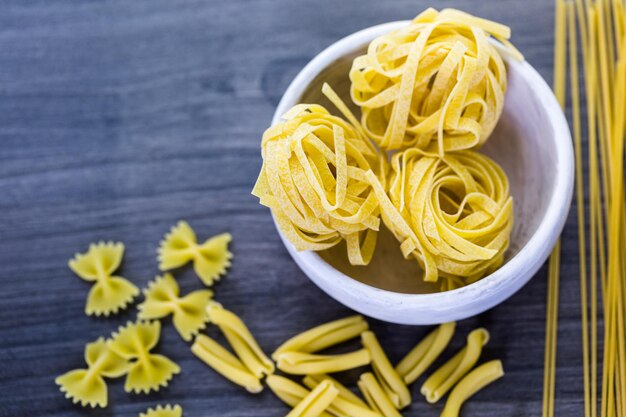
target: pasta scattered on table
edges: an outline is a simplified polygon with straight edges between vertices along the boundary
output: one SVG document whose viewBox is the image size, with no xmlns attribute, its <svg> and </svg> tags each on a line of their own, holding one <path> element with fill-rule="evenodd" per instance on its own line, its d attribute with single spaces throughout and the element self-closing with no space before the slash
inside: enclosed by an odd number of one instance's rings
<svg viewBox="0 0 626 417">
<path fill-rule="evenodd" d="M 330 114 L 326 108 L 315 104 L 297 104 L 282 117 L 283 121 L 267 129 L 263 135 L 262 146 L 263 165 L 252 193 L 260 199 L 260 203 L 270 208 L 279 228 L 297 250 L 325 250 L 345 240 L 350 263 L 354 265 L 367 265 L 373 255 L 380 223 L 378 204 L 364 173 L 371 170 L 383 183 L 388 168 L 385 156 L 377 152 L 354 117 L 329 86 L 325 85 L 322 91 L 343 111 L 347 112 L 345 116 L 357 125 Z"/>
<path fill-rule="evenodd" d="M 435 403 L 447 393 L 477 362 L 481 354 L 483 346 L 489 341 L 489 334 L 487 330 L 483 328 L 478 328 L 470 333 L 467 338 L 467 344 L 458 353 L 439 368 L 425 381 L 421 388 L 421 392 L 429 403 Z"/>
<path fill-rule="evenodd" d="M 180 367 L 170 359 L 162 355 L 149 352 L 157 345 L 160 337 L 161 325 L 159 321 L 148 322 L 144 321 L 133 323 L 129 322 L 125 327 L 120 327 L 118 332 L 113 334 L 112 338 L 108 343 L 108 347 L 118 355 L 127 360 L 132 360 L 126 378 L 124 388 L 126 392 L 145 393 L 152 391 L 158 391 L 161 387 L 165 387 L 175 374 L 180 373 Z"/>
<path fill-rule="evenodd" d="M 328 375 L 321 374 L 319 375 L 308 375 L 303 380 L 304 385 L 308 388 L 313 389 L 322 382 L 326 380 L 333 384 L 338 391 L 338 395 L 328 408 L 329 413 L 338 417 L 381 417 L 374 411 L 360 398 L 346 387 Z"/>
<path fill-rule="evenodd" d="M 276 355 L 277 367 L 284 372 L 295 375 L 303 375 L 340 372 L 369 364 L 371 360 L 370 355 L 367 349 L 360 349 L 353 352 L 333 355 L 323 355 L 289 351 L 280 353 Z"/>
<path fill-rule="evenodd" d="M 369 328 L 367 321 L 359 314 L 330 322 L 314 327 L 291 338 L 280 345 L 272 355 L 276 361 L 278 353 L 289 351 L 295 351 L 307 353 L 313 353 L 344 342 L 358 336 Z"/>
<path fill-rule="evenodd" d="M 108 391 L 106 383 L 103 377 L 114 378 L 121 377 L 127 372 L 130 365 L 126 360 L 107 347 L 107 343 L 105 339 L 101 337 L 94 342 L 87 344 L 85 348 L 85 361 L 88 365 L 88 369 L 77 369 L 66 373 L 56 378 L 55 383 L 60 386 L 60 390 L 65 393 L 66 398 L 70 399 L 75 403 L 79 403 L 84 407 L 89 405 L 93 408 L 98 407 L 106 407 L 108 403 Z"/>
<path fill-rule="evenodd" d="M 138 417 L 182 417 L 183 411 L 181 405 L 175 405 L 173 406 L 168 404 L 164 406 L 158 405 L 153 408 L 148 408 L 144 413 L 140 413 Z"/>
<path fill-rule="evenodd" d="M 231 233 L 225 233 L 214 236 L 201 244 L 197 243 L 196 234 L 186 221 L 179 221 L 170 231 L 161 242 L 158 252 L 159 270 L 165 271 L 180 267 L 192 261 L 194 270 L 204 284 L 210 286 L 223 275 L 231 264 L 232 253 L 228 251 L 228 246 L 232 239 Z"/>
<path fill-rule="evenodd" d="M 376 378 L 370 371 L 366 373 L 362 374 L 357 384 L 364 397 L 371 408 L 384 417 L 402 417 Z"/>
<path fill-rule="evenodd" d="M 218 326 L 239 358 L 252 374 L 259 378 L 273 373 L 275 369 L 275 365 L 266 355 L 262 350 L 242 320 L 232 312 L 225 309 L 218 303 L 212 302 L 206 309 L 211 322 Z"/>
<path fill-rule="evenodd" d="M 312 390 L 288 413 L 286 417 L 317 417 L 328 408 L 338 395 L 338 391 L 329 380 L 323 381 Z"/>
<path fill-rule="evenodd" d="M 449 343 L 455 331 L 456 323 L 450 322 L 439 325 L 436 329 L 431 332 L 421 341 L 400 361 L 396 367 L 396 371 L 402 376 L 406 384 L 411 384 L 421 376 L 426 370 L 440 355 Z"/>
<path fill-rule="evenodd" d="M 453 389 L 449 396 L 442 413 L 440 417 L 458 417 L 463 403 L 470 397 L 487 385 L 502 377 L 504 373 L 501 360 L 492 360 L 477 367 L 467 374 Z"/>
<path fill-rule="evenodd" d="M 365 331 L 361 336 L 363 346 L 369 351 L 371 358 L 371 364 L 375 374 L 383 389 L 396 408 L 401 409 L 407 406 L 411 403 L 411 395 L 405 383 L 401 377 L 393 367 L 379 343 L 374 333 L 370 331 Z"/>
<path fill-rule="evenodd" d="M 162 277 L 158 277 L 152 282 L 148 284 L 148 288 L 144 290 L 145 301 L 138 305 L 138 318 L 142 320 L 159 319 L 171 314 L 173 318 L 173 323 L 178 332 L 185 341 L 191 341 L 194 335 L 204 328 L 209 319 L 206 309 L 210 302 L 213 295 L 211 290 L 200 290 L 194 291 L 182 297 L 179 296 L 179 287 L 172 274 L 166 273 Z"/>
<path fill-rule="evenodd" d="M 498 51 L 487 39 L 492 36 L 504 43 L 513 54 L 522 57 L 507 40 L 511 35 L 508 27 L 452 9 L 445 9 L 440 12 L 430 8 L 418 16 L 407 26 L 382 35 L 372 41 L 365 54 L 354 59 L 349 75 L 351 82 L 351 96 L 354 103 L 361 107 L 361 122 L 368 135 L 384 150 L 395 150 L 415 147 L 430 155 L 442 156 L 447 152 L 477 147 L 485 142 L 493 130 L 502 112 L 506 87 L 506 68 Z"/>
<path fill-rule="evenodd" d="M 124 278 L 111 275 L 119 268 L 124 252 L 124 245 L 120 242 L 100 242 L 96 244 L 90 244 L 88 251 L 83 254 L 78 253 L 68 262 L 69 268 L 82 279 L 94 283 L 88 295 L 85 310 L 86 315 L 108 316 L 126 308 L 139 293 L 139 289 L 132 283 Z"/>
<path fill-rule="evenodd" d="M 263 387 L 259 377 L 255 376 L 242 362 L 242 361 L 223 347 L 213 339 L 203 334 L 199 334 L 196 338 L 191 348 L 192 352 L 207 365 L 232 382 L 243 387 L 250 393 L 258 393 L 262 391 Z"/>
</svg>

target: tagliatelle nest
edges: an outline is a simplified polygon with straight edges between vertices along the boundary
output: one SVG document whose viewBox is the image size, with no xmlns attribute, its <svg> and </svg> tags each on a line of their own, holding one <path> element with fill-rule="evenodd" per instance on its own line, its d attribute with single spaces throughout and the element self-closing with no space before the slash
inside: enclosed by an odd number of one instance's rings
<svg viewBox="0 0 626 417">
<path fill-rule="evenodd" d="M 509 193 L 508 179 L 500 167 L 489 158 L 475 151 L 461 151 L 446 155 L 442 158 L 426 156 L 414 148 L 395 154 L 392 160 L 392 171 L 390 175 L 389 200 L 380 187 L 376 187 L 381 203 L 381 212 L 385 223 L 398 239 L 404 256 L 416 258 L 424 270 L 424 280 L 434 282 L 440 278 L 448 278 L 443 283 L 443 290 L 450 289 L 473 282 L 494 270 L 502 264 L 504 253 L 508 247 L 510 234 L 513 224 L 513 200 Z"/>
<path fill-rule="evenodd" d="M 419 15 L 407 26 L 378 37 L 370 43 L 366 54 L 355 58 L 350 74 L 352 101 L 361 107 L 362 115 L 361 123 L 369 136 L 385 151 L 416 147 L 429 154 L 443 156 L 445 152 L 474 148 L 484 143 L 492 132 L 502 111 L 506 86 L 506 69 L 498 52 L 488 39 L 492 36 L 502 42 L 512 54 L 521 59 L 521 55 L 507 40 L 510 36 L 510 29 L 498 23 L 475 17 L 457 10 L 445 9 L 440 12 L 430 8 Z"/>
<path fill-rule="evenodd" d="M 262 140 L 263 166 L 253 193 L 265 205 L 270 208 L 282 232 L 298 250 L 323 250 L 338 244 L 342 239 L 346 239 L 350 263 L 357 265 L 367 264 L 373 253 L 380 221 L 378 204 L 365 173 L 371 170 L 380 182 L 384 182 L 388 166 L 384 155 L 380 154 L 366 136 L 358 122 L 329 87 L 325 86 L 323 91 L 337 106 L 350 122 L 332 115 L 323 106 L 310 104 L 298 104 L 283 116 L 284 121 L 266 130 Z"/>
</svg>

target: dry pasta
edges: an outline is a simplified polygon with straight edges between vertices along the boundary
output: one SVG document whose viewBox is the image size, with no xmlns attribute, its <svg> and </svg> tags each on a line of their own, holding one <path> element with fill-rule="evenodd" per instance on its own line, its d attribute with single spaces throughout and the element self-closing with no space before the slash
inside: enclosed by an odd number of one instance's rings
<svg viewBox="0 0 626 417">
<path fill-rule="evenodd" d="M 477 367 L 467 374 L 453 389 L 447 401 L 443 411 L 440 417 L 458 417 L 463 404 L 467 399 L 486 386 L 504 375 L 501 361 L 497 360 L 493 360 Z"/>
<path fill-rule="evenodd" d="M 286 404 L 293 408 L 299 404 L 309 393 L 310 391 L 296 382 L 282 376 L 276 375 L 269 375 L 266 380 L 267 385 L 278 398 Z M 330 417 L 329 413 L 325 411 L 319 414 L 322 417 Z"/>
<path fill-rule="evenodd" d="M 173 315 L 173 324 L 184 341 L 190 341 L 206 324 L 209 319 L 206 309 L 212 297 L 213 293 L 209 290 L 200 290 L 192 292 L 183 297 L 179 297 L 179 288 L 177 282 L 171 274 L 167 273 L 161 277 L 157 277 L 153 282 L 149 283 L 148 288 L 144 290 L 145 301 L 138 305 L 138 318 L 142 320 L 158 319 L 169 315 Z"/>
<path fill-rule="evenodd" d="M 445 9 L 440 12 L 430 8 L 418 16 L 407 26 L 378 37 L 369 44 L 366 54 L 355 58 L 350 73 L 352 101 L 362 108 L 361 122 L 368 135 L 384 150 L 394 150 L 415 147 L 428 154 L 442 156 L 447 152 L 477 147 L 484 143 L 492 131 L 502 111 L 506 86 L 506 68 L 497 50 L 488 40 L 490 36 L 497 38 L 517 57 L 522 57 L 507 40 L 510 36 L 510 29 L 503 25 L 473 16 L 454 9 Z"/>
<path fill-rule="evenodd" d="M 158 252 L 159 270 L 164 271 L 180 267 L 192 261 L 194 270 L 203 283 L 207 286 L 211 286 L 215 280 L 225 273 L 227 269 L 231 264 L 232 253 L 227 249 L 232 237 L 229 233 L 220 234 L 210 238 L 202 244 L 198 244 L 195 233 L 186 221 L 180 221 L 170 231 L 161 242 Z"/>
<path fill-rule="evenodd" d="M 165 406 L 157 405 L 156 407 L 147 409 L 144 413 L 140 413 L 138 417 L 182 417 L 183 411 L 181 405 L 175 405 L 173 406 L 169 404 Z"/>
<path fill-rule="evenodd" d="M 386 156 L 377 152 L 354 117 L 331 89 L 325 85 L 323 91 L 344 113 L 348 120 L 354 121 L 357 125 L 332 115 L 323 106 L 311 104 L 297 104 L 282 117 L 284 121 L 267 129 L 263 135 L 262 146 L 263 165 L 252 194 L 260 198 L 260 203 L 270 208 L 281 231 L 297 250 L 321 250 L 329 248 L 345 239 L 350 262 L 355 265 L 368 265 L 374 251 L 380 221 L 377 201 L 365 176 L 365 172 L 372 170 L 380 181 L 384 181 L 387 167 Z"/>
<path fill-rule="evenodd" d="M 274 372 L 275 367 L 273 363 L 264 353 L 242 320 L 233 313 L 224 309 L 219 303 L 213 302 L 206 309 L 212 323 L 216 324 L 224 334 L 229 343 L 239 358 L 248 369 L 255 377 L 260 378 L 264 375 L 268 375 Z"/>
<path fill-rule="evenodd" d="M 371 408 L 384 417 L 402 417 L 394 405 L 386 394 L 374 375 L 369 372 L 361 375 L 361 376 L 357 384 L 360 390 Z"/>
<path fill-rule="evenodd" d="M 414 257 L 424 269 L 424 280 L 433 282 L 442 277 L 461 285 L 473 282 L 500 266 L 507 248 L 513 223 L 513 203 L 506 175 L 494 161 L 474 151 L 461 151 L 439 158 L 424 156 L 414 148 L 396 154 L 393 158 L 389 192 L 389 200 L 382 187 L 374 186 L 381 208 L 382 216 L 387 226 L 401 243 L 401 250 L 405 257 Z"/>
<path fill-rule="evenodd" d="M 181 371 L 179 366 L 171 360 L 163 355 L 150 352 L 159 341 L 161 326 L 159 321 L 146 322 L 140 321 L 134 323 L 129 323 L 124 327 L 120 327 L 118 332 L 113 334 L 107 345 L 115 353 L 125 359 L 133 361 L 129 367 L 124 386 L 125 392 L 146 393 L 153 391 L 157 391 L 162 387 L 166 387 L 170 379 Z"/>
<path fill-rule="evenodd" d="M 369 406 L 347 388 L 330 376 L 322 374 L 323 375 L 312 375 L 306 376 L 303 380 L 304 385 L 308 388 L 313 389 L 323 381 L 329 381 L 338 391 L 338 395 L 328 408 L 329 413 L 337 417 L 380 417 L 377 413 L 371 410 Z"/>
<path fill-rule="evenodd" d="M 130 364 L 123 358 L 118 355 L 107 347 L 107 343 L 104 338 L 100 338 L 94 342 L 87 344 L 85 348 L 85 358 L 88 368 L 70 371 L 56 378 L 55 383 L 60 386 L 60 390 L 65 393 L 66 398 L 71 399 L 73 403 L 79 403 L 84 407 L 89 404 L 92 408 L 99 407 L 106 407 L 108 403 L 108 389 L 103 377 L 114 378 L 123 376 L 128 370 Z"/>
<path fill-rule="evenodd" d="M 368 350 L 364 349 L 359 350 L 348 353 L 333 355 L 322 355 L 299 352 L 282 352 L 276 355 L 277 367 L 284 372 L 295 375 L 303 375 L 340 372 L 369 364 L 371 359 Z"/>
<path fill-rule="evenodd" d="M 361 315 L 356 315 L 323 324 L 310 329 L 291 338 L 279 346 L 273 354 L 272 357 L 276 360 L 278 354 L 282 352 L 291 351 L 296 351 L 308 353 L 316 352 L 346 341 L 358 336 L 368 329 L 368 324 Z"/>
<path fill-rule="evenodd" d="M 316 417 L 326 410 L 338 395 L 338 391 L 332 384 L 332 383 L 326 380 L 322 382 L 312 390 L 293 408 L 291 412 L 287 414 L 287 417 Z"/>
<path fill-rule="evenodd" d="M 371 365 L 387 396 L 389 397 L 396 408 L 401 409 L 409 405 L 411 401 L 411 395 L 406 385 L 401 377 L 393 367 L 379 343 L 374 333 L 370 331 L 366 331 L 361 336 L 363 346 L 369 351 L 371 358 Z"/>
<path fill-rule="evenodd" d="M 440 355 L 449 343 L 455 331 L 456 322 L 443 323 L 430 333 L 421 341 L 400 361 L 396 367 L 396 371 L 402 376 L 406 384 L 411 384 L 421 376 L 426 370 Z"/>
<path fill-rule="evenodd" d="M 261 392 L 263 388 L 259 378 L 254 375 L 239 359 L 212 339 L 205 335 L 199 334 L 196 338 L 190 350 L 206 364 L 232 382 L 243 387 L 250 393 L 257 393 Z"/>
<path fill-rule="evenodd" d="M 86 281 L 94 282 L 87 299 L 85 309 L 86 315 L 108 316 L 126 308 L 139 293 L 139 289 L 127 279 L 112 275 L 121 263 L 124 251 L 124 245 L 120 242 L 100 242 L 96 244 L 91 244 L 87 252 L 83 254 L 76 254 L 74 258 L 69 261 L 69 267 L 81 278 Z"/>
<path fill-rule="evenodd" d="M 345 400 L 355 404 L 363 408 L 368 408 L 367 404 L 358 396 L 351 391 L 342 384 L 330 376 L 325 374 L 316 374 L 312 375 L 307 375 L 303 380 L 304 385 L 311 389 L 324 380 L 327 379 L 332 382 L 339 391 L 339 397 Z"/>
<path fill-rule="evenodd" d="M 489 333 L 482 327 L 471 332 L 467 338 L 467 343 L 465 347 L 432 374 L 424 383 L 421 388 L 421 392 L 429 403 L 435 403 L 447 393 L 477 362 L 482 351 L 482 347 L 489 341 Z"/>
</svg>

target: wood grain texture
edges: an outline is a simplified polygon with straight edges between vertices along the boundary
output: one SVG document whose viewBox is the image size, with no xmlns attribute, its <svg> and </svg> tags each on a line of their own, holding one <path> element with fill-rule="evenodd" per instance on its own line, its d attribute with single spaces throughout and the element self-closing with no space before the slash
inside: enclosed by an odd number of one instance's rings
<svg viewBox="0 0 626 417">
<path fill-rule="evenodd" d="M 101 238 L 124 241 L 127 250 L 120 273 L 142 287 L 157 273 L 155 248 L 163 235 L 178 219 L 187 219 L 202 238 L 227 230 L 233 234 L 235 259 L 230 274 L 215 287 L 217 299 L 244 319 L 268 353 L 284 339 L 315 324 L 349 314 L 348 310 L 322 293 L 300 272 L 281 244 L 267 211 L 249 194 L 261 164 L 259 141 L 287 84 L 310 58 L 334 41 L 358 29 L 383 22 L 409 18 L 435 2 L 358 0 L 301 2 L 287 0 L 227 1 L 137 0 L 74 1 L 70 0 L 5 0 L 0 3 L 0 387 L 0 416 L 133 416 L 157 403 L 181 403 L 187 416 L 280 416 L 288 411 L 268 390 L 255 397 L 233 386 L 196 360 L 167 320 L 159 350 L 180 364 L 183 371 L 166 389 L 151 395 L 126 395 L 120 380 L 110 382 L 110 407 L 104 410 L 84 410 L 65 400 L 52 381 L 58 374 L 83 365 L 83 345 L 135 318 L 135 309 L 109 319 L 85 317 L 83 310 L 88 286 L 67 269 L 67 259 Z M 526 287 L 502 305 L 478 317 L 461 322 L 446 359 L 463 344 L 466 332 L 480 324 L 493 334 L 482 359 L 502 358 L 507 376 L 473 398 L 463 411 L 463 416 L 540 416 L 541 404 L 546 276 L 545 267 Z M 563 238 L 563 245 L 556 413 L 569 416 L 582 416 L 582 388 L 576 231 L 571 214 Z M 551 77 L 553 5 L 546 0 L 437 1 L 437 7 L 454 6 L 512 26 L 515 43 L 548 81 Z M 429 329 L 370 322 L 394 362 L 409 350 Z M 414 403 L 404 416 L 437 416 L 444 404 L 427 405 L 413 385 Z M 183 293 L 200 287 L 200 281 L 187 268 L 178 274 Z M 357 375 L 353 372 L 341 378 L 347 383 Z"/>
</svg>

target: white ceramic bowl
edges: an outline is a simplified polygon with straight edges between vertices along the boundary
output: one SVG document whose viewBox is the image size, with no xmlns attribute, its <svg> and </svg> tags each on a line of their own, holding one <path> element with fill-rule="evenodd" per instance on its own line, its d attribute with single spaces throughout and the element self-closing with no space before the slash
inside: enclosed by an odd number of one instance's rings
<svg viewBox="0 0 626 417">
<path fill-rule="evenodd" d="M 375 256 L 369 267 L 351 267 L 345 259 L 345 248 L 334 248 L 322 254 L 309 251 L 297 252 L 281 233 L 281 238 L 292 257 L 307 276 L 331 297 L 362 314 L 389 322 L 417 325 L 434 324 L 463 319 L 480 313 L 502 302 L 521 288 L 538 270 L 548 257 L 564 225 L 570 206 L 574 177 L 572 144 L 567 122 L 551 90 L 534 68 L 525 61 L 517 61 L 502 50 L 508 69 L 508 86 L 503 114 L 492 136 L 481 150 L 501 164 L 509 177 L 515 212 L 515 225 L 505 263 L 497 271 L 473 284 L 452 291 L 438 292 L 421 282 L 416 262 L 402 259 L 397 244 L 388 232 L 381 234 Z M 287 89 L 276 110 L 272 123 L 278 123 L 281 115 L 294 105 L 301 102 L 326 104 L 329 110 L 334 110 L 319 91 L 325 80 L 349 103 L 349 85 L 348 72 L 352 59 L 363 52 L 370 41 L 382 34 L 405 25 L 407 20 L 370 27 L 340 40 L 323 51 L 304 67 Z"/>
</svg>

